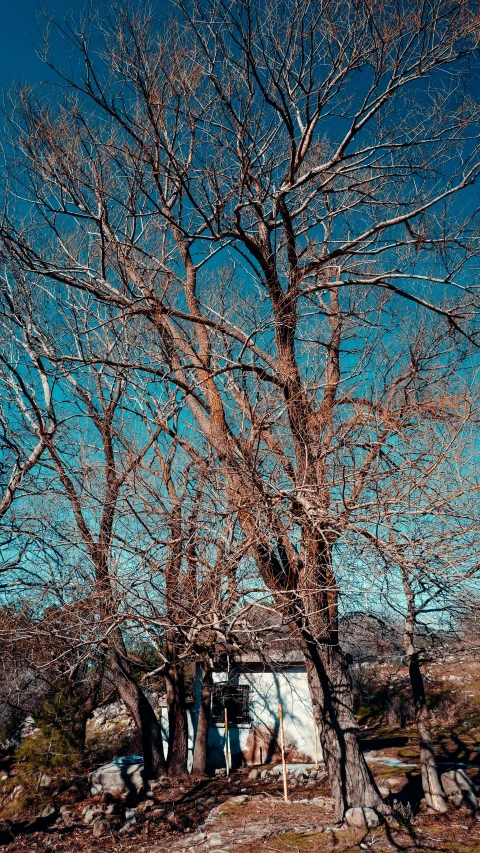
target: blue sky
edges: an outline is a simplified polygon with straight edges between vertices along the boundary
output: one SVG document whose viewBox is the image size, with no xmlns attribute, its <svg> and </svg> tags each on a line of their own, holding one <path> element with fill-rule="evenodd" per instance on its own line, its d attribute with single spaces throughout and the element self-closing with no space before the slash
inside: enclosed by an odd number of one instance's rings
<svg viewBox="0 0 480 853">
<path fill-rule="evenodd" d="M 40 0 L 19 0 L 13 3 L 9 0 L 0 0 L 0 13 L 1 17 L 0 36 L 0 85 L 3 90 L 15 81 L 33 82 L 45 78 L 45 69 L 35 52 L 35 47 L 39 42 L 38 17 L 39 10 L 45 7 L 57 17 L 63 18 L 70 8 L 81 8 L 83 4 L 75 4 L 68 0 L 48 0 L 48 5 Z"/>
</svg>

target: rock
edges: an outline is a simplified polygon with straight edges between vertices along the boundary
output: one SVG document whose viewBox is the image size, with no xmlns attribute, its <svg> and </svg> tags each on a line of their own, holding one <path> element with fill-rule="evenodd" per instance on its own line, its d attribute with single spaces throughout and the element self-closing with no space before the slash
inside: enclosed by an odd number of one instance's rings
<svg viewBox="0 0 480 853">
<path fill-rule="evenodd" d="M 129 808 L 125 810 L 125 821 L 128 822 L 134 821 L 136 819 L 137 809 L 135 808 Z"/>
<path fill-rule="evenodd" d="M 317 787 L 317 783 L 316 779 L 314 779 L 308 781 L 305 786 L 307 789 L 311 789 Z"/>
<path fill-rule="evenodd" d="M 150 799 L 146 799 L 142 803 L 141 802 L 137 808 L 137 812 L 141 814 L 147 812 L 151 811 L 152 808 L 155 804 L 154 800 Z"/>
<path fill-rule="evenodd" d="M 219 768 L 215 770 L 215 776 L 218 777 L 225 777 L 226 775 L 226 769 L 222 768 Z"/>
<path fill-rule="evenodd" d="M 383 786 L 379 786 L 378 790 L 380 794 L 382 797 L 386 797 L 390 796 L 391 792 L 390 788 L 388 787 Z"/>
<path fill-rule="evenodd" d="M 222 805 L 239 805 L 245 803 L 249 799 L 249 795 L 243 794 L 241 795 L 233 796 L 228 798 Z"/>
<path fill-rule="evenodd" d="M 304 770 L 302 769 L 298 769 L 293 771 L 294 776 L 299 780 L 306 778 L 306 774 Z"/>
<path fill-rule="evenodd" d="M 126 823 L 119 829 L 119 834 L 122 835 L 126 834 L 134 830 L 134 822 L 131 821 Z"/>
<path fill-rule="evenodd" d="M 52 816 L 56 813 L 56 809 L 50 804 L 45 807 L 41 814 L 42 819 L 43 818 L 48 818 Z"/>
<path fill-rule="evenodd" d="M 277 766 L 274 766 L 270 771 L 272 777 L 279 777 L 281 774 L 282 776 L 282 771 L 281 767 Z"/>
<path fill-rule="evenodd" d="M 59 809 L 60 814 L 69 813 L 70 813 L 70 807 L 67 805 L 61 805 Z"/>
<path fill-rule="evenodd" d="M 270 775 L 270 771 L 267 769 L 263 769 L 265 770 L 261 771 L 260 776 L 261 779 L 268 779 Z"/>
<path fill-rule="evenodd" d="M 103 811 L 100 807 L 90 806 L 84 811 L 83 820 L 86 825 L 92 824 L 100 815 L 103 815 Z"/>
<path fill-rule="evenodd" d="M 116 759 L 89 774 L 90 790 L 92 796 L 102 793 L 107 793 L 118 795 L 139 794 L 145 787 L 143 758 L 136 756 L 124 756 Z"/>
<path fill-rule="evenodd" d="M 109 832 L 110 828 L 108 821 L 100 819 L 94 821 L 92 828 L 93 828 L 93 833 L 94 837 L 100 837 Z"/>
<path fill-rule="evenodd" d="M 208 837 L 208 843 L 210 847 L 221 847 L 225 842 L 224 838 L 220 835 L 215 835 L 213 834 Z"/>
<path fill-rule="evenodd" d="M 401 777 L 393 777 L 386 779 L 386 781 L 387 785 L 391 787 L 402 786 L 402 788 L 405 783 L 405 779 Z"/>
<path fill-rule="evenodd" d="M 105 815 L 118 815 L 122 812 L 122 807 L 120 803 L 111 803 L 106 807 L 105 811 Z"/>
<path fill-rule="evenodd" d="M 375 810 L 369 807 L 354 807 L 349 809 L 348 809 L 345 815 L 345 821 L 348 826 L 359 828 L 366 828 L 371 829 L 377 826 L 381 823 L 381 817 Z"/>
<path fill-rule="evenodd" d="M 52 777 L 42 773 L 39 778 L 38 786 L 41 788 L 49 787 L 52 783 Z"/>
<path fill-rule="evenodd" d="M 173 810 L 166 815 L 166 820 L 171 821 L 175 820 L 175 813 Z"/>
<path fill-rule="evenodd" d="M 312 770 L 309 775 L 311 780 L 317 779 L 319 774 L 318 770 Z"/>
<path fill-rule="evenodd" d="M 261 771 L 257 768 L 255 768 L 249 772 L 248 777 L 251 780 L 257 780 L 261 775 Z"/>
<path fill-rule="evenodd" d="M 441 775 L 441 782 L 446 795 L 450 798 L 455 805 L 459 806 L 465 804 L 476 811 L 479 807 L 479 803 L 477 797 L 477 788 L 462 769 L 458 769 L 445 772 Z"/>
</svg>

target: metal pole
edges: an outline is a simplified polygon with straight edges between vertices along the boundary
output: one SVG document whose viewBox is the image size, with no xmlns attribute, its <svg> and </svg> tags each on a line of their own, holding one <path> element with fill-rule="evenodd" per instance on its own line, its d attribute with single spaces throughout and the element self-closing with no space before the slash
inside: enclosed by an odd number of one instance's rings
<svg viewBox="0 0 480 853">
<path fill-rule="evenodd" d="M 227 707 L 225 706 L 224 710 L 225 732 L 225 752 L 226 768 L 227 776 L 231 775 L 230 774 L 230 760 L 229 739 L 228 718 Z"/>
<path fill-rule="evenodd" d="M 315 767 L 316 771 L 319 769 L 318 756 L 318 746 L 317 729 L 316 722 L 315 713 L 313 713 L 313 733 L 314 745 Z"/>
<path fill-rule="evenodd" d="M 285 756 L 285 741 L 284 736 L 283 715 L 283 711 L 282 704 L 279 704 L 280 736 L 281 734 L 281 746 L 282 766 L 283 772 L 284 792 L 284 796 L 285 802 L 289 802 L 288 793 L 287 772 Z"/>
</svg>

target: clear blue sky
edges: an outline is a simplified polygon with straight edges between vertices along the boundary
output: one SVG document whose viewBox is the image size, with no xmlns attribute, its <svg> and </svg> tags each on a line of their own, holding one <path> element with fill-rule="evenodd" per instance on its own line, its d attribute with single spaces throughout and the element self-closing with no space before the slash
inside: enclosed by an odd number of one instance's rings
<svg viewBox="0 0 480 853">
<path fill-rule="evenodd" d="M 46 69 L 36 55 L 35 48 L 39 43 L 38 14 L 42 8 L 46 8 L 58 18 L 63 19 L 70 9 L 78 9 L 83 7 L 83 2 L 77 3 L 71 0 L 17 0 L 0 0 L 0 86 L 2 91 L 14 81 L 33 82 L 42 79 L 46 76 Z"/>
</svg>

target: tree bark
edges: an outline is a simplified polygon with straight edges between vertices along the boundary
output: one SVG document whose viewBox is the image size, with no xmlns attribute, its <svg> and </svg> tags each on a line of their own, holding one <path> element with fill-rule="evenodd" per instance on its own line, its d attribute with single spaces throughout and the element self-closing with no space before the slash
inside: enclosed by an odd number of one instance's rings
<svg viewBox="0 0 480 853">
<path fill-rule="evenodd" d="M 433 741 L 431 734 L 430 717 L 426 701 L 423 677 L 419 660 L 419 653 L 415 647 L 415 624 L 416 620 L 414 595 L 408 574 L 404 570 L 403 575 L 403 583 L 407 601 L 407 617 L 405 621 L 404 640 L 404 647 L 408 665 L 419 744 L 422 786 L 428 808 L 436 812 L 443 813 L 447 811 L 447 802 L 439 776 L 435 758 Z"/>
<path fill-rule="evenodd" d="M 187 773 L 188 750 L 188 730 L 183 667 L 177 663 L 173 663 L 168 668 L 165 675 L 169 726 L 167 768 L 167 773 L 172 776 L 183 775 Z"/>
<path fill-rule="evenodd" d="M 381 797 L 360 748 L 358 737 L 358 726 L 353 709 L 353 693 L 351 680 L 345 656 L 339 646 L 318 643 L 307 630 L 303 629 L 302 633 L 308 681 L 322 749 L 334 801 L 336 818 L 341 821 L 350 807 L 373 807 L 378 813 L 387 814 L 390 810 Z"/>
<path fill-rule="evenodd" d="M 208 738 L 211 709 L 212 681 L 212 670 L 208 663 L 202 666 L 202 685 L 196 732 L 192 771 L 193 774 L 205 774 L 207 766 Z"/>
<path fill-rule="evenodd" d="M 165 772 L 166 768 L 161 727 L 160 723 L 147 697 L 131 673 L 122 637 L 119 629 L 110 633 L 109 642 L 113 680 L 118 693 L 135 723 L 141 737 L 145 779 L 154 779 Z"/>
</svg>

